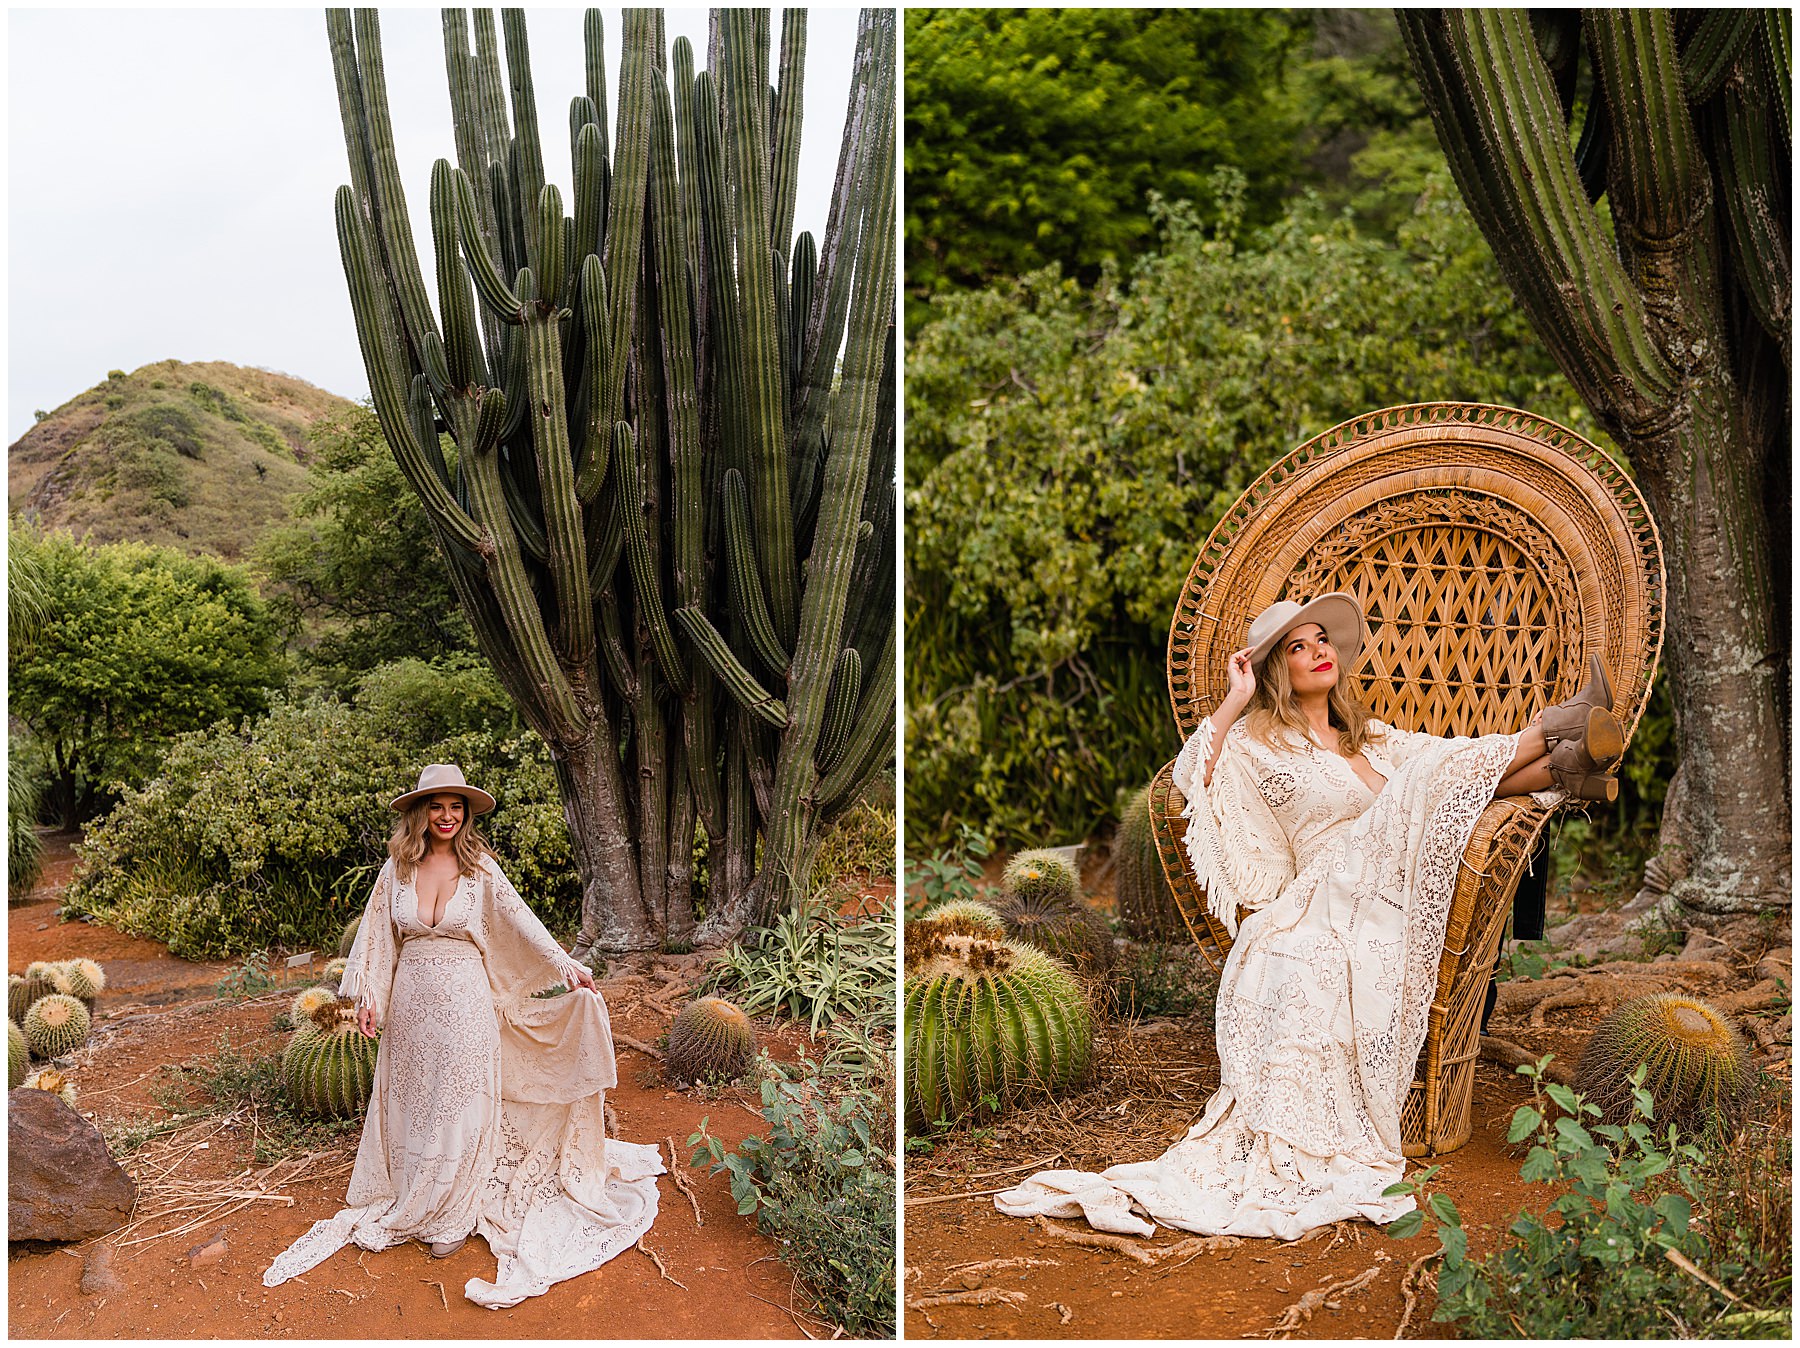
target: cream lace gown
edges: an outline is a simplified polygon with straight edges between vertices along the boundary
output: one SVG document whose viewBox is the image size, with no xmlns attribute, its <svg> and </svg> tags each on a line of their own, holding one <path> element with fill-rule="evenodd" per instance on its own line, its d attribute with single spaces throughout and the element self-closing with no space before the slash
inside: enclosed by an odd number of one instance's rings
<svg viewBox="0 0 1800 1348">
<path fill-rule="evenodd" d="M 474 876 L 463 877 L 434 928 L 421 923 L 414 885 L 398 883 L 392 860 L 385 865 L 363 916 L 340 991 L 374 1007 L 383 1028 L 372 1093 L 343 1211 L 316 1224 L 273 1262 L 262 1281 L 272 1287 L 305 1272 L 348 1244 L 376 1251 L 412 1238 L 433 1243 L 479 1233 L 499 1259 L 495 1281 L 468 1280 L 464 1295 L 489 1308 L 507 1307 L 606 1261 L 636 1242 L 655 1219 L 661 1159 L 656 1147 L 606 1139 L 603 1117 L 604 1091 L 617 1083 L 614 1051 L 604 1001 L 573 983 L 574 965 L 488 856 Z M 559 982 L 575 990 L 552 999 L 530 996 Z"/>
<path fill-rule="evenodd" d="M 1416 1206 L 1410 1198 L 1381 1196 L 1404 1172 L 1399 1115 L 1425 1035 L 1458 865 L 1477 820 L 1515 754 L 1516 735 L 1446 740 L 1373 724 L 1365 756 L 1387 783 L 1373 792 L 1342 756 L 1306 743 L 1274 750 L 1250 738 L 1241 720 L 1230 729 L 1209 789 L 1199 777 L 1211 747 L 1208 722 L 1188 741 L 1174 767 L 1174 782 L 1188 800 L 1186 845 L 1211 910 L 1236 936 L 1219 986 L 1216 1019 L 1222 1085 L 1188 1135 L 1155 1160 L 1115 1165 L 1100 1173 L 1046 1171 L 994 1199 L 1008 1215 L 1082 1216 L 1102 1230 L 1149 1235 L 1158 1223 L 1205 1234 L 1294 1238 L 1320 1225 L 1357 1215 L 1385 1224 Z M 1254 910 L 1237 930 L 1239 904 Z"/>
</svg>

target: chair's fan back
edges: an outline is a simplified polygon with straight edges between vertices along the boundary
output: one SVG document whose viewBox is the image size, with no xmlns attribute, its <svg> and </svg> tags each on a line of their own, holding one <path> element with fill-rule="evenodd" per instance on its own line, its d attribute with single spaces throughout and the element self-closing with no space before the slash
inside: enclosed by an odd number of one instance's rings
<svg viewBox="0 0 1800 1348">
<path fill-rule="evenodd" d="M 1369 620 L 1370 642 L 1355 671 L 1361 695 L 1379 718 L 1408 730 L 1467 735 L 1517 730 L 1540 708 L 1580 686 L 1589 652 L 1599 651 L 1614 674 L 1616 710 L 1629 735 L 1643 709 L 1662 643 L 1664 576 L 1656 526 L 1632 482 L 1601 450 L 1567 429 L 1522 411 L 1474 404 L 1422 404 L 1386 409 L 1334 427 L 1285 457 L 1253 484 L 1212 531 L 1183 588 L 1170 632 L 1170 698 L 1183 737 L 1225 696 L 1227 655 L 1244 644 L 1251 619 L 1271 602 L 1341 590 L 1356 594 Z"/>
</svg>

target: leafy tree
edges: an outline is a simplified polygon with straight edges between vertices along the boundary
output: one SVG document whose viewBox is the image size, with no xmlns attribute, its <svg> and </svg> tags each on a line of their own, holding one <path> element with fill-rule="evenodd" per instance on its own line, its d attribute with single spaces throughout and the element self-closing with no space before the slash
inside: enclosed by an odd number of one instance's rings
<svg viewBox="0 0 1800 1348">
<path fill-rule="evenodd" d="M 1551 364 L 1499 280 L 1492 255 L 1440 173 L 1393 237 L 1378 240 L 1306 198 L 1260 235 L 1239 226 L 1234 175 L 1220 174 L 1209 195 L 1222 204 L 1223 223 L 1209 230 L 1190 206 L 1158 207 L 1163 246 L 1125 275 L 1109 267 L 1090 291 L 1049 268 L 1000 287 L 936 299 L 934 321 L 913 341 L 907 374 L 907 809 L 909 828 L 929 847 L 950 839 L 959 820 L 1011 841 L 1064 841 L 1087 836 L 1114 811 L 1117 791 L 1141 785 L 1178 747 L 1168 711 L 1164 661 L 1169 615 L 1199 542 L 1242 489 L 1275 458 L 1313 434 L 1370 407 L 1429 399 L 1472 399 L 1532 407 L 1594 435 L 1593 420 Z"/>
<path fill-rule="evenodd" d="M 276 585 L 273 602 L 299 630 L 301 667 L 338 692 L 346 691 L 365 673 L 385 663 L 406 658 L 428 661 L 474 648 L 473 636 L 442 567 L 436 563 L 427 515 L 388 450 L 373 411 L 365 406 L 321 421 L 312 432 L 315 456 L 308 470 L 308 489 L 293 502 L 294 522 L 271 531 L 258 549 L 256 565 Z"/>
<path fill-rule="evenodd" d="M 1405 10 L 1399 15 L 1422 89 L 1464 200 L 1495 251 L 1504 285 L 1594 417 L 1626 452 L 1661 531 L 1668 571 L 1666 660 L 1673 677 L 1681 765 L 1663 821 L 1661 874 L 1644 899 L 1663 886 L 1694 914 L 1764 911 L 1790 905 L 1787 565 L 1774 551 L 1790 537 L 1791 18 L 1786 10 Z"/>
<path fill-rule="evenodd" d="M 131 543 L 90 546 L 57 533 L 37 541 L 15 532 L 11 545 L 41 577 L 47 619 L 31 643 L 9 650 L 10 709 L 29 729 L 48 762 L 49 802 L 65 826 L 91 815 L 102 800 L 146 779 L 176 734 L 261 710 L 283 673 L 278 627 L 241 568 L 169 549 Z"/>
<path fill-rule="evenodd" d="M 1148 193 L 1212 205 L 1209 175 L 1215 166 L 1232 164 L 1249 175 L 1247 210 L 1260 223 L 1276 216 L 1296 162 L 1297 111 L 1283 91 L 1284 70 L 1306 35 L 1307 20 L 1269 9 L 918 9 L 906 11 L 906 269 L 910 326 L 925 314 L 916 301 L 945 286 L 968 287 L 1060 262 L 1068 274 L 1092 280 L 1103 259 L 1131 257 L 1155 240 Z"/>
</svg>

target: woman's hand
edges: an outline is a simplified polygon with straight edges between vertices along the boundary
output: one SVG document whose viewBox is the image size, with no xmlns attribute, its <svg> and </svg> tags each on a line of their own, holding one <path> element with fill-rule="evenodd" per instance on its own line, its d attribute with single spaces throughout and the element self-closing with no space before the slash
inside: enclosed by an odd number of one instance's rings
<svg viewBox="0 0 1800 1348">
<path fill-rule="evenodd" d="M 366 1004 L 358 1008 L 356 1018 L 357 1027 L 364 1036 L 371 1039 L 375 1038 L 377 1029 L 376 1014 L 373 1007 Z"/>
<path fill-rule="evenodd" d="M 1228 658 L 1228 691 L 1222 707 L 1229 708 L 1233 716 L 1248 706 L 1256 686 L 1256 675 L 1251 665 L 1251 648 L 1245 648 L 1234 652 Z"/>
<path fill-rule="evenodd" d="M 578 963 L 574 966 L 573 981 L 576 986 L 597 993 L 598 991 L 595 981 L 590 971 Z"/>
</svg>

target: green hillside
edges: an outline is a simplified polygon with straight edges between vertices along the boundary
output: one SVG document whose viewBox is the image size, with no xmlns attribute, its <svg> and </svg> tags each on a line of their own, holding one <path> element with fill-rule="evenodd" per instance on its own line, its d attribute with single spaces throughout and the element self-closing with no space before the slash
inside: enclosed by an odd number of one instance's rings
<svg viewBox="0 0 1800 1348">
<path fill-rule="evenodd" d="M 304 485 L 308 427 L 323 416 L 351 405 L 345 400 L 289 376 L 218 362 L 187 364 L 170 359 L 131 372 L 113 371 L 105 381 L 51 412 L 10 446 L 7 472 L 12 514 L 45 528 L 71 530 L 101 543 L 133 538 L 240 561 L 269 526 L 288 519 L 287 498 Z"/>
</svg>

